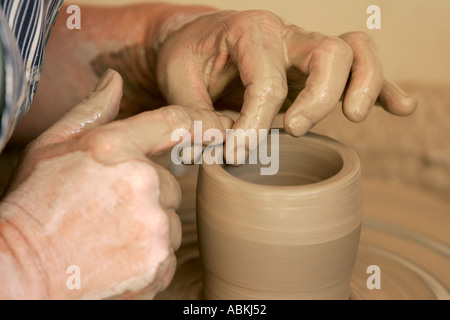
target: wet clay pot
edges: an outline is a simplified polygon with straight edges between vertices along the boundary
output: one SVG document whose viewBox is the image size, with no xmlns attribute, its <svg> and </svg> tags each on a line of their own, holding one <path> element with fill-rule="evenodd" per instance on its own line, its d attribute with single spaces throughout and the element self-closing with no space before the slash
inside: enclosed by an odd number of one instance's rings
<svg viewBox="0 0 450 320">
<path fill-rule="evenodd" d="M 359 157 L 354 150 L 330 138 L 310 133 L 300 138 L 294 138 L 280 131 L 279 140 L 279 172 L 274 175 L 260 175 L 260 164 L 244 164 L 238 167 L 216 164 L 202 164 L 199 171 L 197 191 L 197 220 L 200 255 L 203 266 L 203 298 L 208 299 L 348 299 L 350 294 L 350 281 L 359 242 L 362 214 L 362 194 Z"/>
</svg>

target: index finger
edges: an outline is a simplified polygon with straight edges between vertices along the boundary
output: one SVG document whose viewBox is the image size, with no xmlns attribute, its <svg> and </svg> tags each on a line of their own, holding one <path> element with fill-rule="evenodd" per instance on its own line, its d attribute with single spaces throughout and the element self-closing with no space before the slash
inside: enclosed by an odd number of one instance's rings
<svg viewBox="0 0 450 320">
<path fill-rule="evenodd" d="M 110 124 L 110 126 L 118 126 L 117 130 L 122 130 L 126 135 L 126 139 L 137 147 L 139 151 L 146 155 L 152 155 L 164 152 L 175 146 L 180 141 L 172 139 L 173 133 L 178 130 L 190 135 L 192 141 L 194 138 L 194 121 L 201 121 L 201 136 L 207 129 L 215 129 L 220 130 L 224 137 L 226 129 L 231 127 L 233 121 L 229 118 L 212 110 L 191 108 L 178 106 L 168 106 L 162 108 L 142 113 L 132 117 Z"/>
</svg>

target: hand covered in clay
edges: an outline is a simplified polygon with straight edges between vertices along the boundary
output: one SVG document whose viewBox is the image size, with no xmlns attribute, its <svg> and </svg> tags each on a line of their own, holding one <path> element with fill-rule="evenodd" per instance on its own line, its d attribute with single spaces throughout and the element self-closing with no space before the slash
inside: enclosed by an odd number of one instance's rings
<svg viewBox="0 0 450 320">
<path fill-rule="evenodd" d="M 284 129 L 293 136 L 303 135 L 332 111 L 343 98 L 343 112 L 350 121 L 359 122 L 366 118 L 374 104 L 378 104 L 391 113 L 397 115 L 407 115 L 413 112 L 417 101 L 403 92 L 397 86 L 384 79 L 381 65 L 374 42 L 366 33 L 354 32 L 335 37 L 308 31 L 286 22 L 270 12 L 262 11 L 220 11 L 203 13 L 198 16 L 180 15 L 170 20 L 162 27 L 156 40 L 158 58 L 157 73 L 159 86 L 169 103 L 210 110 L 213 106 L 240 110 L 241 114 L 233 128 L 251 129 L 270 128 L 276 114 L 287 108 L 284 118 Z"/>
<path fill-rule="evenodd" d="M 46 62 L 33 105 L 13 137 L 17 142 L 30 141 L 56 121 L 66 110 L 63 106 L 71 106 L 78 102 L 108 68 L 117 70 L 124 80 L 124 92 L 119 114 L 121 118 L 170 104 L 205 110 L 228 109 L 242 112 L 233 128 L 251 129 L 269 128 L 276 114 L 285 111 L 284 128 L 292 135 L 301 136 L 330 113 L 342 99 L 344 114 L 351 120 L 357 122 L 364 120 L 375 103 L 394 115 L 407 115 L 414 111 L 417 102 L 384 78 L 381 64 L 376 52 L 374 41 L 365 33 L 353 32 L 336 37 L 308 31 L 284 21 L 274 14 L 266 11 L 223 11 L 207 6 L 185 6 L 160 2 L 148 2 L 136 5 L 100 7 L 90 6 L 83 7 L 83 28 L 75 33 L 68 29 L 63 15 L 58 19 L 46 48 Z"/>
<path fill-rule="evenodd" d="M 192 130 L 193 120 L 202 120 L 207 127 L 224 126 L 213 112 L 203 112 L 172 106 L 146 112 L 124 120 L 112 122 L 117 113 L 122 94 L 122 79 L 116 72 L 108 70 L 91 95 L 73 108 L 60 120 L 30 145 L 5 197 L 0 205 L 0 298 L 48 298 L 52 299 L 103 298 L 144 289 L 151 296 L 169 285 L 175 270 L 176 260 L 174 254 L 181 242 L 181 224 L 175 212 L 180 202 L 180 189 L 174 177 L 165 169 L 151 162 L 146 156 L 163 152 L 178 142 L 170 140 L 172 131 L 179 128 Z M 74 275 L 77 270 L 80 282 L 77 289 Z"/>
</svg>

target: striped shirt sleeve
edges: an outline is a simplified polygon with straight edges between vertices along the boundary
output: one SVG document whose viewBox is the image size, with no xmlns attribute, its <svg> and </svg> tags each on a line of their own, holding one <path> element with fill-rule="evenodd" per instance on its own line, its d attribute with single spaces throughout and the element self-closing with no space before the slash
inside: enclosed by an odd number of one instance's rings
<svg viewBox="0 0 450 320">
<path fill-rule="evenodd" d="M 45 46 L 64 0 L 0 0 L 0 129 L 0 153 L 4 147 L 18 124 L 29 108 L 35 94 L 40 77 L 41 68 Z"/>
</svg>

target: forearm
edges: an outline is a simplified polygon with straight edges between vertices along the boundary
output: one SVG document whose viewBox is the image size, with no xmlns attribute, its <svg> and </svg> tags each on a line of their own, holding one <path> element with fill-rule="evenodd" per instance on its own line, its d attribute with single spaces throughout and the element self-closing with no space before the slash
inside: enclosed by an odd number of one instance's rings
<svg viewBox="0 0 450 320">
<path fill-rule="evenodd" d="M 44 274 L 40 264 L 35 254 L 23 234 L 13 225 L 3 218 L 0 218 L 0 299 L 46 299 L 48 296 Z M 10 208 L 5 208 L 4 204 L 0 202 L 0 211 L 3 215 L 5 210 L 10 210 Z"/>
<path fill-rule="evenodd" d="M 165 105 L 165 101 L 158 89 L 155 68 L 157 58 L 154 49 L 155 38 L 160 32 L 161 27 L 166 28 L 168 21 L 175 20 L 176 16 L 193 14 L 214 10 L 213 8 L 202 6 L 182 6 L 164 3 L 148 3 L 115 7 L 81 7 L 81 30 L 69 30 L 66 25 L 66 21 L 69 16 L 66 12 L 66 7 L 62 8 L 46 49 L 40 83 L 30 111 L 19 126 L 12 140 L 16 142 L 28 142 L 42 132 L 57 120 L 70 108 L 91 92 L 101 74 L 108 68 L 112 68 L 120 72 L 125 81 L 124 95 L 121 107 L 121 116 L 127 116 L 145 108 L 152 109 Z"/>
</svg>

